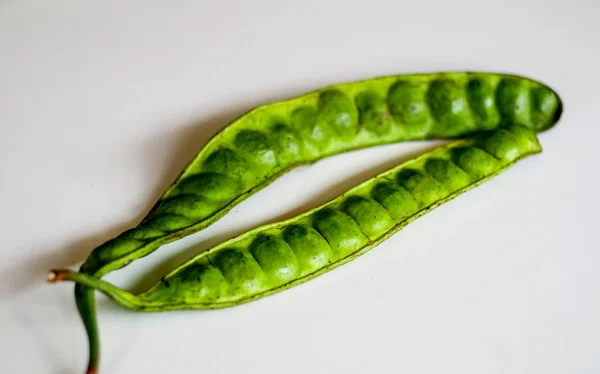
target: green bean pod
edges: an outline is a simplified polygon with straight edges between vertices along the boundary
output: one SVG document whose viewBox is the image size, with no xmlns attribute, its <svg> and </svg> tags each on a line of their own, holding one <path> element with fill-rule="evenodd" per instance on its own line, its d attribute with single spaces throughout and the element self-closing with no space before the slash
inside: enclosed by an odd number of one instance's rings
<svg viewBox="0 0 600 374">
<path fill-rule="evenodd" d="M 154 251 L 160 245 L 204 228 L 221 217 L 235 205 L 271 182 L 289 169 L 339 153 L 382 144 L 415 140 L 464 137 L 471 134 L 504 126 L 521 125 L 538 132 L 545 130 L 557 122 L 562 110 L 560 99 L 550 88 L 532 80 L 514 76 L 480 73 L 444 73 L 387 77 L 329 87 L 297 98 L 260 107 L 240 117 L 214 136 L 163 195 L 157 204 L 139 225 L 96 249 L 82 267 L 83 271 L 99 276 L 123 266 Z"/>
<path fill-rule="evenodd" d="M 122 267 L 153 252 L 161 246 L 209 226 L 246 198 L 263 188 L 287 171 L 303 164 L 309 164 L 334 154 L 389 143 L 428 139 L 467 137 L 480 132 L 518 124 L 537 132 L 547 130 L 558 121 L 562 112 L 562 102 L 554 91 L 542 83 L 519 76 L 490 73 L 436 73 L 392 76 L 336 85 L 318 90 L 296 98 L 258 107 L 235 120 L 214 136 L 186 167 L 178 178 L 167 190 L 140 224 L 95 249 L 80 270 L 97 277 Z M 95 372 L 98 352 L 98 343 L 93 293 L 84 286 L 76 286 L 76 301 L 90 341 L 90 360 L 89 373 Z"/>
<path fill-rule="evenodd" d="M 330 202 L 290 219 L 256 228 L 238 237 L 228 240 L 194 257 L 161 279 L 156 285 L 139 294 L 133 294 L 86 274 L 60 270 L 51 272 L 51 281 L 70 280 L 101 291 L 121 305 L 132 310 L 151 312 L 185 309 L 213 309 L 233 306 L 261 298 L 304 282 L 348 262 L 373 248 L 415 219 L 506 169 L 522 158 L 538 153 L 541 149 L 534 132 L 521 126 L 511 126 L 453 142 L 400 165 L 353 188 Z"/>
</svg>

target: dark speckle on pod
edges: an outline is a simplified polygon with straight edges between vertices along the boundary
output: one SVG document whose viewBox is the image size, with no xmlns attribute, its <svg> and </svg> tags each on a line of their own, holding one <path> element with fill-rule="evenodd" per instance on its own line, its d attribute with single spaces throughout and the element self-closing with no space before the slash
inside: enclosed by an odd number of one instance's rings
<svg viewBox="0 0 600 374">
<path fill-rule="evenodd" d="M 221 272 L 207 261 L 204 259 L 197 262 L 192 263 L 182 268 L 162 281 L 152 293 L 142 296 L 149 300 L 158 300 L 162 298 L 167 298 L 175 301 L 212 302 L 216 301 L 223 296 L 223 292 L 227 287 L 226 282 Z"/>
</svg>

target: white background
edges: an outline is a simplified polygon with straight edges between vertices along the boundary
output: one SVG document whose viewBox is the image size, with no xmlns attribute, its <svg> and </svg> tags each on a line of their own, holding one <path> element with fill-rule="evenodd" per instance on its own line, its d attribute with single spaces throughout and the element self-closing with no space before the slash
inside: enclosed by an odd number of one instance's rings
<svg viewBox="0 0 600 374">
<path fill-rule="evenodd" d="M 538 79 L 556 89 L 565 102 L 565 111 L 559 126 L 539 136 L 545 152 L 521 162 L 507 172 L 421 218 L 361 258 L 302 286 L 244 306 L 212 312 L 192 311 L 140 314 L 124 310 L 98 294 L 102 347 L 101 374 L 158 373 L 490 373 L 600 373 L 600 245 L 598 142 L 600 131 L 600 2 L 594 0 L 416 1 L 156 1 L 0 0 L 0 373 L 82 374 L 88 356 L 85 336 L 74 305 L 73 284 L 45 284 L 46 271 L 54 266 L 76 268 L 96 246 L 136 224 L 207 139 L 231 120 L 256 105 L 292 97 L 326 85 L 390 74 L 460 70 L 480 70 L 516 73 Z M 105 279 L 136 291 L 142 289 L 191 255 L 250 228 L 307 210 L 434 144 L 425 142 L 384 146 L 338 156 L 292 172 L 239 206 L 209 229 L 170 245 Z"/>
</svg>

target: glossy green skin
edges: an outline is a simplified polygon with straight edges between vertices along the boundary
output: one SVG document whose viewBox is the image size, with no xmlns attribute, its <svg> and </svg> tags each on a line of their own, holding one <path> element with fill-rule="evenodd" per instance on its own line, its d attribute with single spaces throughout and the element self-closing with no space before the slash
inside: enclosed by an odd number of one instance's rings
<svg viewBox="0 0 600 374">
<path fill-rule="evenodd" d="M 100 290 L 125 307 L 139 311 L 158 311 L 184 309 L 212 309 L 233 306 L 266 296 L 306 281 L 345 263 L 368 251 L 415 219 L 506 169 L 518 160 L 542 151 L 534 132 L 521 126 L 512 126 L 454 142 L 394 168 L 355 187 L 328 203 L 291 219 L 257 228 L 238 237 L 224 242 L 196 256 L 175 270 L 146 292 L 135 295 L 87 275 L 73 274 L 70 279 Z"/>
<path fill-rule="evenodd" d="M 446 73 L 387 77 L 333 86 L 290 100 L 259 107 L 236 120 L 212 138 L 166 192 L 140 225 L 97 248 L 83 266 L 81 270 L 99 276 L 122 267 L 134 260 L 149 254 L 161 245 L 204 228 L 218 219 L 235 205 L 271 182 L 289 169 L 346 151 L 388 143 L 425 139 L 464 137 L 477 132 L 515 124 L 530 128 L 537 132 L 547 129 L 558 120 L 562 107 L 559 97 L 548 87 L 529 79 L 506 75 L 479 73 Z"/>
<path fill-rule="evenodd" d="M 524 77 L 490 73 L 440 73 L 391 76 L 331 86 L 296 98 L 259 107 L 235 120 L 212 138 L 187 167 L 140 224 L 95 249 L 83 265 L 80 271 L 99 277 L 153 252 L 163 245 L 203 229 L 215 222 L 237 204 L 264 187 L 288 170 L 339 153 L 382 144 L 415 140 L 442 138 L 458 138 L 503 126 L 521 125 L 538 132 L 546 130 L 558 121 L 562 111 L 561 99 L 549 87 Z M 93 292 L 79 285 L 76 289 L 76 301 L 90 340 L 90 361 L 97 361 L 98 347 Z"/>
</svg>

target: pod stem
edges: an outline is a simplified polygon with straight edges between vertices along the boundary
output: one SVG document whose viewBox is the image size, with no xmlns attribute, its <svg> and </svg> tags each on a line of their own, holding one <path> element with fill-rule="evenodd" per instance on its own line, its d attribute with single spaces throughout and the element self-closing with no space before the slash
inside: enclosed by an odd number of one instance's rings
<svg viewBox="0 0 600 374">
<path fill-rule="evenodd" d="M 53 283 L 64 281 L 73 281 L 79 285 L 88 287 L 101 292 L 113 300 L 120 305 L 128 309 L 134 310 L 138 310 L 144 305 L 141 299 L 137 296 L 129 292 L 119 288 L 107 282 L 101 280 L 93 276 L 84 273 L 61 269 L 59 270 L 51 270 L 48 276 L 48 282 Z M 77 303 L 83 315 L 89 316 L 94 306 L 93 296 L 89 301 L 84 298 L 81 303 Z M 94 292 L 91 290 L 87 290 L 82 286 L 81 289 L 86 292 Z M 89 327 L 95 327 L 95 318 L 93 322 Z M 87 322 L 91 322 L 83 320 L 88 329 Z M 91 342 L 93 337 L 89 337 Z M 95 337 L 98 335 L 94 333 Z"/>
<path fill-rule="evenodd" d="M 75 289 L 75 297 L 76 303 L 82 322 L 87 333 L 89 352 L 89 359 L 86 374 L 97 374 L 98 370 L 100 347 L 100 342 L 97 324 L 97 319 L 95 309 L 95 290 L 80 284 L 76 284 Z"/>
</svg>

